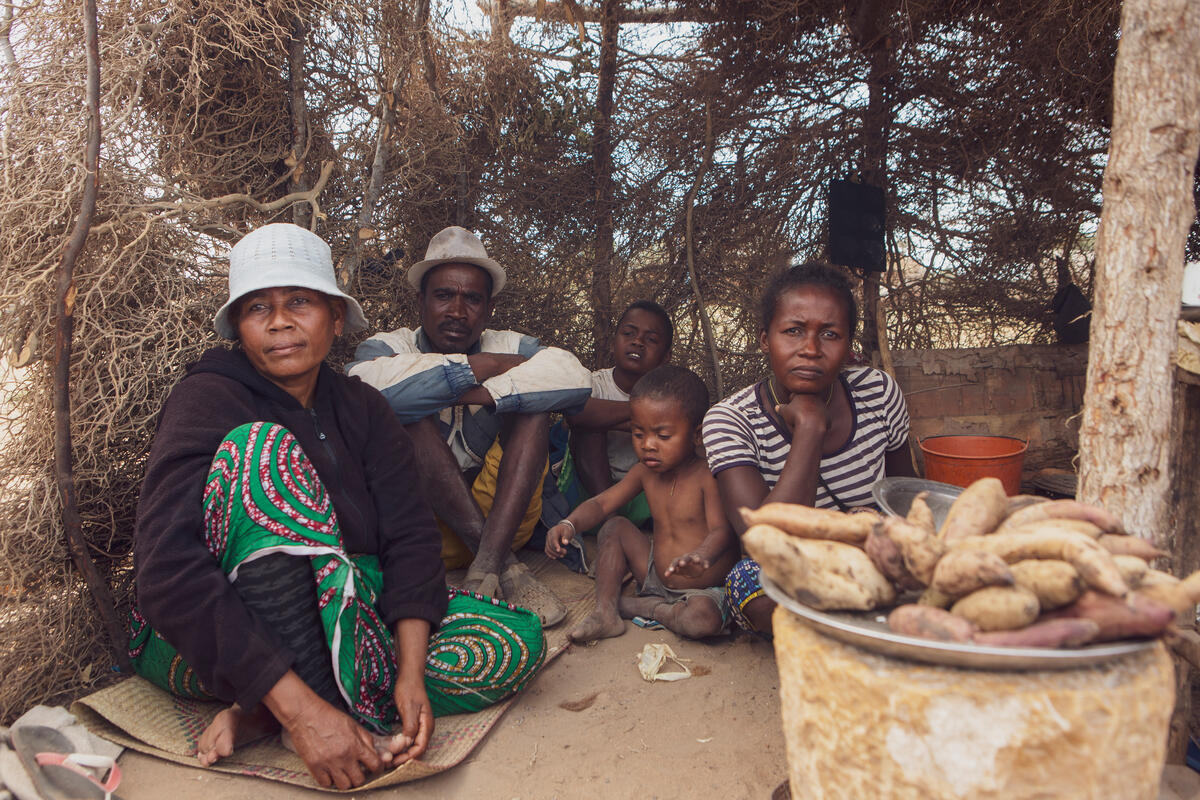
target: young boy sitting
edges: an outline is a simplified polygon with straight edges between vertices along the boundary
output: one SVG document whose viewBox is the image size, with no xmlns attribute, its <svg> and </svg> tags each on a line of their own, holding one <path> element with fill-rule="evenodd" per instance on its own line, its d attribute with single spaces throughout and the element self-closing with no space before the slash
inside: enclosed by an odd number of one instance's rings
<svg viewBox="0 0 1200 800">
<path fill-rule="evenodd" d="M 561 558 L 577 530 L 585 530 L 608 519 L 600 531 L 596 573 L 597 609 L 568 634 L 575 643 L 620 635 L 624 630 L 623 618 L 650 617 L 679 635 L 697 639 L 725 631 L 729 614 L 723 583 L 738 557 L 737 541 L 722 510 L 716 483 L 703 459 L 697 456 L 701 421 L 708 407 L 708 392 L 702 381 L 690 370 L 665 364 L 649 372 L 635 384 L 630 398 L 633 447 L 639 460 L 617 484 L 585 502 L 547 533 L 545 553 L 552 558 Z M 644 490 L 653 519 L 654 536 L 652 541 L 629 520 L 612 514 L 623 504 Z M 636 597 L 620 596 L 625 572 L 632 572 L 640 587 Z"/>
<path fill-rule="evenodd" d="M 669 359 L 673 336 L 673 326 L 669 316 L 661 306 L 649 300 L 639 300 L 629 305 L 618 320 L 612 351 L 613 367 L 594 371 L 592 375 L 592 394 L 581 412 L 566 418 L 570 428 L 570 466 L 565 468 L 566 482 L 571 483 L 571 473 L 577 476 L 581 492 L 572 493 L 560 485 L 572 506 L 578 505 L 584 497 L 598 495 L 624 477 L 638 459 L 633 449 L 629 433 L 630 425 L 629 393 L 640 378 Z M 651 517 L 644 496 L 638 493 L 616 513 L 640 525 Z"/>
</svg>

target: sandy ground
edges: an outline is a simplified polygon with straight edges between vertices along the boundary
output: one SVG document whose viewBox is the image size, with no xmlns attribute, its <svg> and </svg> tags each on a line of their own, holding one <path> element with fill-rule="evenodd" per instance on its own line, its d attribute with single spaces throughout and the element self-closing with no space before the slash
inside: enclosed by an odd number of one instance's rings
<svg viewBox="0 0 1200 800">
<path fill-rule="evenodd" d="M 549 665 L 465 762 L 440 775 L 403 785 L 352 795 L 373 798 L 607 798 L 766 797 L 787 775 L 777 695 L 778 677 L 771 646 L 746 636 L 701 642 L 682 640 L 667 631 L 646 631 L 629 625 L 626 635 L 588 647 L 573 647 Z M 119 759 L 125 776 L 119 793 L 126 800 L 206 800 L 217 797 L 244 800 L 332 797 L 328 794 L 255 778 L 241 778 L 182 766 L 129 751 Z M 637 653 L 650 642 L 668 642 L 697 674 L 676 683 L 643 682 L 634 660 Z"/>
<path fill-rule="evenodd" d="M 625 635 L 587 647 L 573 646 L 549 664 L 464 762 L 437 776 L 394 787 L 348 794 L 365 798 L 478 798 L 502 800 L 557 798 L 755 798 L 765 800 L 786 776 L 786 759 L 778 699 L 778 674 L 771 645 L 745 634 L 700 642 L 681 639 L 667 631 L 647 631 L 628 624 Z M 187 767 L 129 751 L 119 760 L 125 775 L 119 793 L 124 800 L 211 800 L 275 800 L 285 798 L 328 798 L 336 795 L 251 777 L 239 777 Z M 665 642 L 693 669 L 693 677 L 673 683 L 645 683 L 634 662 L 645 644 Z M 1200 775 L 1184 767 L 1167 767 L 1159 800 L 1197 800 L 1200 796 Z M 565 601 L 590 596 L 592 583 L 553 564 L 542 576 Z"/>
</svg>

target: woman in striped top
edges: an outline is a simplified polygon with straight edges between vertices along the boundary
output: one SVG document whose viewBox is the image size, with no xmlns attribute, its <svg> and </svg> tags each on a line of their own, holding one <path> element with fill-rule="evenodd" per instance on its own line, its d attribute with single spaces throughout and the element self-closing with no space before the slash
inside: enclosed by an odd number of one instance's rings
<svg viewBox="0 0 1200 800">
<path fill-rule="evenodd" d="M 763 298 L 760 345 L 768 358 L 771 376 L 724 399 L 709 411 L 703 423 L 703 440 L 710 468 L 716 478 L 727 517 L 740 535 L 746 528 L 737 509 L 776 501 L 847 510 L 871 504 L 871 486 L 881 475 L 915 475 L 907 447 L 909 419 L 902 393 L 891 376 L 870 367 L 845 368 L 858 315 L 848 277 L 841 270 L 819 262 L 809 262 L 776 276 Z M 742 627 L 770 635 L 774 602 L 763 594 L 757 562 L 745 558 L 730 572 L 726 586 L 735 618 Z"/>
</svg>

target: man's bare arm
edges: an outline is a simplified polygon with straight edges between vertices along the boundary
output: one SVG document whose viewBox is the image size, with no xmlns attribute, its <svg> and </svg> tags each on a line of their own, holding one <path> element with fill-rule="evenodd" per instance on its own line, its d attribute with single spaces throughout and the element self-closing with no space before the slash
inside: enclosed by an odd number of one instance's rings
<svg viewBox="0 0 1200 800">
<path fill-rule="evenodd" d="M 605 432 L 591 429 L 571 430 L 570 447 L 581 483 L 590 496 L 596 496 L 614 484 L 607 452 L 607 436 Z"/>
<path fill-rule="evenodd" d="M 528 360 L 525 356 L 513 354 L 491 353 L 481 352 L 467 356 L 467 361 L 476 377 L 476 382 L 481 384 L 488 379 L 504 373 Z"/>
<path fill-rule="evenodd" d="M 488 379 L 504 373 L 527 360 L 524 356 L 509 354 L 485 353 L 476 353 L 466 358 L 475 376 L 477 384 L 481 384 Z M 495 406 L 495 400 L 482 385 L 478 385 L 465 391 L 455 399 L 453 405 L 466 405 Z"/>
<path fill-rule="evenodd" d="M 567 421 L 573 430 L 584 428 L 589 429 L 608 430 L 616 428 L 630 421 L 630 405 L 628 401 L 604 399 L 592 397 L 587 402 L 581 412 L 567 417 Z"/>
</svg>

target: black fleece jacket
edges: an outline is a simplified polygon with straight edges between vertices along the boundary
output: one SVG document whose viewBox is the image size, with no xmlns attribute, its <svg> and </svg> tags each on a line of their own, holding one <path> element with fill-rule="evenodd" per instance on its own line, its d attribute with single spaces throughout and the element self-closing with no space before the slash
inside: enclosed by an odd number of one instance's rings
<svg viewBox="0 0 1200 800">
<path fill-rule="evenodd" d="M 333 502 L 347 553 L 379 555 L 385 583 L 378 610 L 389 627 L 405 617 L 427 619 L 436 630 L 448 605 L 440 536 L 419 485 L 412 441 L 379 391 L 322 364 L 312 409 L 305 409 L 290 395 L 258 373 L 241 351 L 216 348 L 206 351 L 171 392 L 160 418 L 139 503 L 135 535 L 135 575 L 139 608 L 148 621 L 194 669 L 203 686 L 219 698 L 251 710 L 290 667 L 295 659 L 274 634 L 270 621 L 252 617 L 203 541 L 202 492 L 211 462 L 222 439 L 240 424 L 258 421 L 279 423 L 292 432 L 313 464 Z"/>
</svg>

